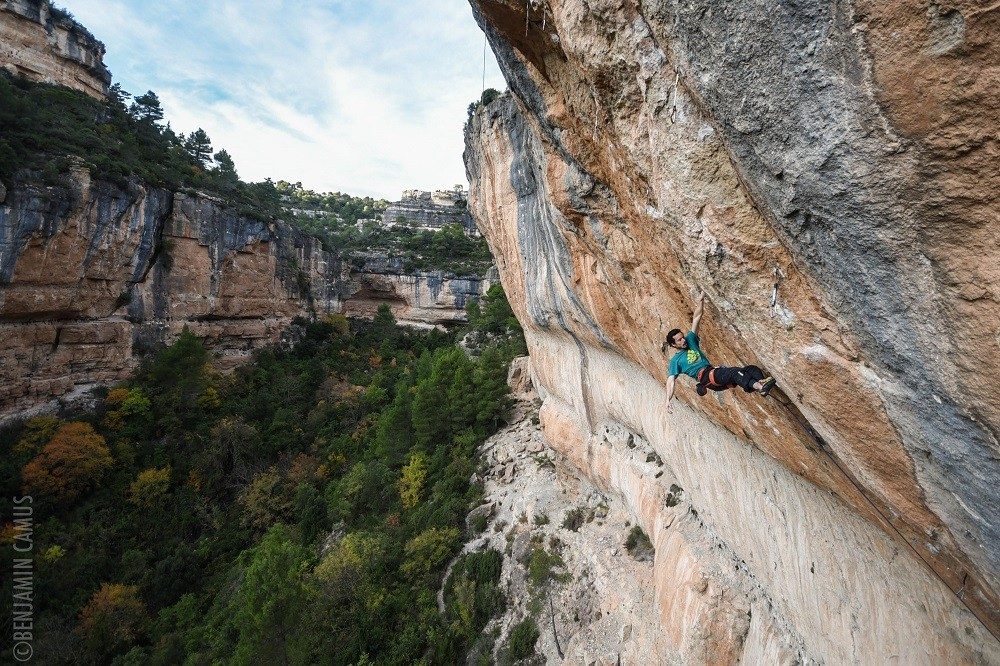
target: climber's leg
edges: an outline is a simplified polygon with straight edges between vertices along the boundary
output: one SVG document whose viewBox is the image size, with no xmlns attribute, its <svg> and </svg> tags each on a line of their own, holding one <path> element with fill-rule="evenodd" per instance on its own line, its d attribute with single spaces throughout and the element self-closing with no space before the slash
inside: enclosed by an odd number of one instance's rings
<svg viewBox="0 0 1000 666">
<path fill-rule="evenodd" d="M 746 388 L 753 382 L 748 382 L 749 378 L 744 372 L 744 368 L 722 366 L 715 368 L 714 376 L 716 385 L 727 387 L 737 385 L 742 387 L 747 391 L 753 391 L 753 388 Z"/>
<path fill-rule="evenodd" d="M 754 365 L 748 365 L 741 369 L 743 375 L 746 379 L 745 383 L 741 384 L 746 392 L 751 392 L 754 390 L 760 390 L 763 385 L 759 385 L 766 377 L 765 373 L 758 367 Z"/>
<path fill-rule="evenodd" d="M 753 392 L 766 388 L 767 383 L 767 378 L 762 370 L 756 366 L 751 365 L 743 367 L 720 367 L 715 369 L 715 382 L 724 386 L 735 385 L 740 386 L 746 392 Z M 773 380 L 769 383 L 773 384 Z"/>
</svg>

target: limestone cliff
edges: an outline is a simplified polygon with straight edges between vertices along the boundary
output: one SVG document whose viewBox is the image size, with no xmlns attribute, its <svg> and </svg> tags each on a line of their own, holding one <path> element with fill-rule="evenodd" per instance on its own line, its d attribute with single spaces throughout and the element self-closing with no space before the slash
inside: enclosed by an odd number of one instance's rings
<svg viewBox="0 0 1000 666">
<path fill-rule="evenodd" d="M 602 487 L 622 496 L 657 545 L 655 576 L 659 614 L 678 657 L 709 649 L 723 660 L 777 657 L 796 645 L 801 657 L 836 662 L 989 662 L 998 661 L 1000 546 L 998 515 L 1000 368 L 996 142 L 997 10 L 968 3 L 761 3 L 472 0 L 473 12 L 489 38 L 513 92 L 475 115 L 466 134 L 471 210 L 497 258 L 502 281 L 527 335 L 532 360 L 545 400 L 540 416 L 548 439 Z M 699 398 L 682 383 L 674 415 L 664 412 L 666 359 L 659 348 L 668 329 L 690 323 L 692 294 L 700 286 L 709 292 L 701 338 L 716 365 L 757 362 L 778 377 L 789 404 L 734 392 Z M 623 431 L 648 446 L 665 462 L 659 475 L 645 468 L 604 433 Z M 702 579 L 725 593 L 718 604 L 699 598 Z M 678 490 L 691 511 L 676 514 Z"/>
<path fill-rule="evenodd" d="M 416 190 L 405 190 L 399 202 L 390 202 L 382 216 L 383 225 L 390 227 L 400 224 L 420 229 L 439 229 L 447 225 L 457 224 L 465 228 L 467 233 L 478 234 L 478 231 L 467 210 L 467 194 L 460 185 L 451 190 L 440 190 L 432 192 Z"/>
<path fill-rule="evenodd" d="M 63 85 L 99 98 L 106 96 L 112 76 L 103 63 L 105 47 L 86 29 L 64 13 L 53 9 L 48 0 L 0 0 L 0 66 L 14 74 L 32 80 Z"/>
<path fill-rule="evenodd" d="M 407 273 L 391 262 L 367 260 L 353 264 L 322 248 L 319 241 L 280 221 L 264 221 L 238 214 L 210 196 L 134 185 L 124 188 L 91 179 L 87 170 L 79 169 L 62 189 L 22 185 L 0 190 L 0 380 L 0 417 L 126 377 L 149 349 L 173 339 L 186 325 L 205 340 L 224 369 L 246 360 L 254 349 L 276 342 L 295 317 L 337 312 L 363 317 L 373 315 L 381 303 L 388 303 L 400 322 L 425 327 L 463 322 L 465 303 L 489 286 L 487 281 L 434 272 Z"/>
</svg>

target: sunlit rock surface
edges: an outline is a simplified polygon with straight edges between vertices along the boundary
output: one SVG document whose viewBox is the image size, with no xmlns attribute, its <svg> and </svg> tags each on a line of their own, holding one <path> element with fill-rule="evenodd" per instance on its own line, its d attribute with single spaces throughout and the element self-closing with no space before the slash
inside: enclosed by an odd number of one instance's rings
<svg viewBox="0 0 1000 666">
<path fill-rule="evenodd" d="M 474 2 L 473 11 L 485 29 L 514 93 L 475 115 L 466 138 L 471 210 L 494 251 L 505 288 L 526 332 L 540 386 L 547 396 L 541 415 L 548 439 L 608 491 L 634 497 L 634 510 L 657 544 L 674 538 L 661 505 L 662 485 L 594 444 L 604 427 L 624 428 L 653 447 L 701 522 L 768 601 L 784 645 L 800 645 L 803 655 L 830 661 L 996 662 L 1000 536 L 997 516 L 1000 338 L 996 136 L 997 106 L 986 91 L 997 78 L 996 11 L 964 7 L 739 3 Z M 674 416 L 665 414 L 663 337 L 670 328 L 687 326 L 696 288 L 708 291 L 702 341 L 714 364 L 755 363 L 775 374 L 789 404 L 734 392 L 700 398 L 683 382 Z M 691 631 L 732 634 L 728 656 L 772 654 L 755 611 L 745 632 L 740 611 L 686 615 L 672 599 L 657 600 L 664 631 L 677 632 L 677 650 Z M 657 550 L 657 577 L 667 589 L 688 579 Z"/>
<path fill-rule="evenodd" d="M 178 193 L 136 185 L 123 189 L 105 182 L 92 181 L 85 170 L 76 170 L 65 188 L 10 187 L 0 200 L 0 417 L 74 397 L 91 386 L 125 378 L 148 351 L 174 339 L 186 325 L 205 340 L 224 370 L 247 360 L 255 349 L 278 342 L 294 318 L 340 313 L 371 318 L 384 302 L 402 324 L 430 327 L 464 322 L 466 304 L 489 286 L 489 281 L 434 272 L 408 273 L 392 262 L 367 261 L 355 266 L 323 248 L 319 241 L 284 223 L 260 220 L 236 213 L 208 195 Z"/>
<path fill-rule="evenodd" d="M 107 94 L 112 76 L 103 62 L 106 47 L 77 22 L 52 11 L 49 3 L 43 0 L 0 0 L 0 66 L 13 74 L 35 81 L 58 84 L 82 91 L 94 97 L 102 98 Z"/>
</svg>

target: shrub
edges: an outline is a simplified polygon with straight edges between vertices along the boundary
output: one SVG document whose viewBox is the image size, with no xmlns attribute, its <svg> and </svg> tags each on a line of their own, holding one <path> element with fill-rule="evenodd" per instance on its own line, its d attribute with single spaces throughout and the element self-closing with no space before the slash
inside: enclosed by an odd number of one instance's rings
<svg viewBox="0 0 1000 666">
<path fill-rule="evenodd" d="M 647 561 L 651 560 L 654 554 L 654 548 L 649 538 L 645 533 L 640 526 L 636 525 L 630 531 L 625 543 L 626 550 L 636 559 L 640 561 Z"/>
<path fill-rule="evenodd" d="M 473 519 L 471 525 L 473 533 L 477 534 L 481 533 L 487 528 L 489 517 L 484 513 L 478 513 Z"/>
<path fill-rule="evenodd" d="M 540 634 L 533 619 L 525 618 L 515 626 L 510 633 L 506 648 L 506 655 L 508 663 L 518 662 L 535 654 L 535 646 Z"/>
<path fill-rule="evenodd" d="M 592 514 L 587 508 L 581 507 L 576 507 L 566 512 L 562 525 L 562 529 L 567 529 L 574 532 L 578 531 L 581 526 L 592 519 Z"/>
<path fill-rule="evenodd" d="M 528 579 L 534 589 L 540 589 L 552 580 L 561 580 L 562 576 L 554 571 L 565 566 L 563 561 L 557 554 L 551 554 L 541 547 L 533 547 L 528 556 Z"/>
</svg>

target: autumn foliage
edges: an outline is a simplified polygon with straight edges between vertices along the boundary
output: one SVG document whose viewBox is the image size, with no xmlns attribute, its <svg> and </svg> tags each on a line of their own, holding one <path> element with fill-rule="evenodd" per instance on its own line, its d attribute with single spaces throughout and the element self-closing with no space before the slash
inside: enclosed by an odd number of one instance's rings
<svg viewBox="0 0 1000 666">
<path fill-rule="evenodd" d="M 94 594 L 81 611 L 77 631 L 89 645 L 100 650 L 112 651 L 118 646 L 133 643 L 142 631 L 148 620 L 146 607 L 139 595 L 137 586 L 104 583 Z"/>
<path fill-rule="evenodd" d="M 151 468 L 141 471 L 129 487 L 129 499 L 132 503 L 142 507 L 152 507 L 169 491 L 171 468 L 168 466 L 163 468 Z"/>
<path fill-rule="evenodd" d="M 83 422 L 70 422 L 60 427 L 51 440 L 45 445 L 37 456 L 27 463 L 22 472 L 22 477 L 25 493 L 41 495 L 65 503 L 71 502 L 96 485 L 105 471 L 111 468 L 113 460 L 103 437 L 94 431 L 91 425 Z"/>
</svg>

